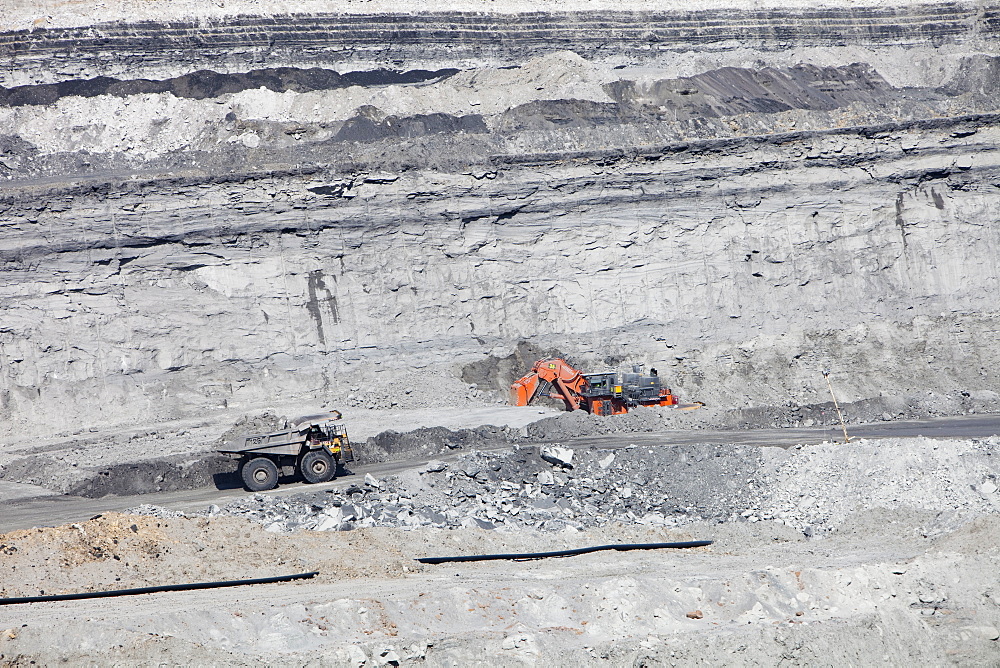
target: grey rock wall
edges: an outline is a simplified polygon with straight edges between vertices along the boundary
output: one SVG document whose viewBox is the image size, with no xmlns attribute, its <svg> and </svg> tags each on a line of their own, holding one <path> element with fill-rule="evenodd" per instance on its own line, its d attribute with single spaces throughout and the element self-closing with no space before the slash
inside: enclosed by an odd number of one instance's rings
<svg viewBox="0 0 1000 668">
<path fill-rule="evenodd" d="M 116 25 L 0 35 L 15 68 L 2 76 L 0 154 L 0 434 L 42 427 L 57 431 L 190 416 L 221 408 L 259 410 L 279 397 L 308 403 L 343 400 L 358 388 L 401 400 L 422 380 L 447 396 L 460 389 L 463 366 L 510 354 L 521 340 L 562 352 L 589 369 L 618 360 L 654 363 L 681 395 L 733 407 L 825 401 L 820 369 L 831 365 L 845 400 L 926 392 L 997 390 L 998 131 L 992 10 L 958 4 L 860 12 L 691 13 L 692 29 L 675 15 L 540 15 L 522 18 L 413 16 L 398 20 L 423 27 L 386 31 L 364 17 L 295 17 L 246 31 L 247 18 L 210 26 Z M 358 42 L 355 51 L 342 50 L 334 27 Z M 465 25 L 459 38 L 439 27 Z M 906 62 L 929 64 L 919 72 L 907 72 Z"/>
</svg>

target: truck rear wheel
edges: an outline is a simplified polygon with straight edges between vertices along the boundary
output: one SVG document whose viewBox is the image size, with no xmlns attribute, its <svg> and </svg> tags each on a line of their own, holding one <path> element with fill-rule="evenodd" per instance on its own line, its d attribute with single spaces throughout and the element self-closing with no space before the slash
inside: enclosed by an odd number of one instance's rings
<svg viewBox="0 0 1000 668">
<path fill-rule="evenodd" d="M 304 480 L 309 483 L 316 483 L 327 482 L 335 477 L 336 469 L 336 461 L 324 450 L 318 449 L 316 450 L 311 450 L 302 455 L 299 465 L 300 472 Z"/>
<path fill-rule="evenodd" d="M 278 470 L 276 465 L 271 459 L 264 457 L 258 457 L 245 462 L 241 469 L 241 476 L 246 488 L 250 491 L 256 492 L 274 489 L 277 485 L 278 481 Z"/>
</svg>

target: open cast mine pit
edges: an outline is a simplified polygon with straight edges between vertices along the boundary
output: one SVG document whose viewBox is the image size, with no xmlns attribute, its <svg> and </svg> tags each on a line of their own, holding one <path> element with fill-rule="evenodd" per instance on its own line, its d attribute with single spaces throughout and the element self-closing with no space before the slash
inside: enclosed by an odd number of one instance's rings
<svg viewBox="0 0 1000 668">
<path fill-rule="evenodd" d="M 0 666 L 67 664 L 349 666 L 1000 665 L 1000 5 L 988 2 L 558 0 L 554 2 L 355 0 L 64 3 L 8 0 L 0 9 Z M 247 478 L 246 436 L 277 433 L 290 454 L 268 454 L 275 477 Z M 579 375 L 541 384 L 522 406 L 508 392 L 540 360 L 556 360 Z M 325 431 L 298 416 L 342 414 L 355 457 L 337 462 Z M 635 403 L 586 374 L 633 374 L 656 395 Z M 334 469 L 305 467 L 305 451 L 327 452 Z M 499 559 L 428 563 L 421 558 L 488 556 Z M 603 545 L 636 548 L 541 556 Z M 338 474 L 305 485 L 303 475 Z"/>
</svg>

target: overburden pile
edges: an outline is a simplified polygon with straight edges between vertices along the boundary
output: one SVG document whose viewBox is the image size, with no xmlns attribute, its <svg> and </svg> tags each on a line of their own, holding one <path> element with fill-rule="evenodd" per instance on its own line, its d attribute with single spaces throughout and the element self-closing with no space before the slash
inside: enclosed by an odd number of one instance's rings
<svg viewBox="0 0 1000 668">
<path fill-rule="evenodd" d="M 242 516 L 262 523 L 270 531 L 343 531 L 372 527 L 480 528 L 501 530 L 580 531 L 610 524 L 679 527 L 699 522 L 778 522 L 808 536 L 821 536 L 840 529 L 856 513 L 882 508 L 913 512 L 924 518 L 926 535 L 949 531 L 972 517 L 1000 512 L 1000 437 L 979 441 L 942 441 L 925 438 L 869 440 L 785 449 L 735 445 L 694 445 L 575 450 L 555 445 L 541 448 L 518 446 L 502 451 L 467 453 L 449 463 L 435 460 L 420 469 L 378 479 L 370 475 L 346 488 L 291 496 L 251 495 L 220 508 L 214 505 L 207 514 Z M 168 511 L 145 505 L 135 511 L 156 514 Z"/>
</svg>

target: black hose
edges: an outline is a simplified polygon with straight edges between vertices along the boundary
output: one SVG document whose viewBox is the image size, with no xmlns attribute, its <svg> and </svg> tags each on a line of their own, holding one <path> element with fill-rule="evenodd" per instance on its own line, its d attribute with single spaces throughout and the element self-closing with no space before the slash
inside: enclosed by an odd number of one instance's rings
<svg viewBox="0 0 1000 668">
<path fill-rule="evenodd" d="M 701 541 L 637 544 L 616 544 L 581 548 L 549 552 L 514 554 L 479 555 L 444 557 L 428 557 L 415 559 L 420 563 L 435 564 L 450 562 L 466 562 L 492 560 L 520 560 L 572 556 L 605 550 L 614 550 L 619 551 L 653 549 L 676 548 L 691 548 L 711 545 L 713 540 Z"/>
<path fill-rule="evenodd" d="M 318 572 L 303 573 L 283 576 L 228 581 L 155 586 L 127 589 L 69 594 L 8 598 L 0 598 L 0 605 L 73 600 L 122 596 L 174 591 L 182 591 L 283 582 L 302 579 L 308 579 L 318 575 Z"/>
</svg>

